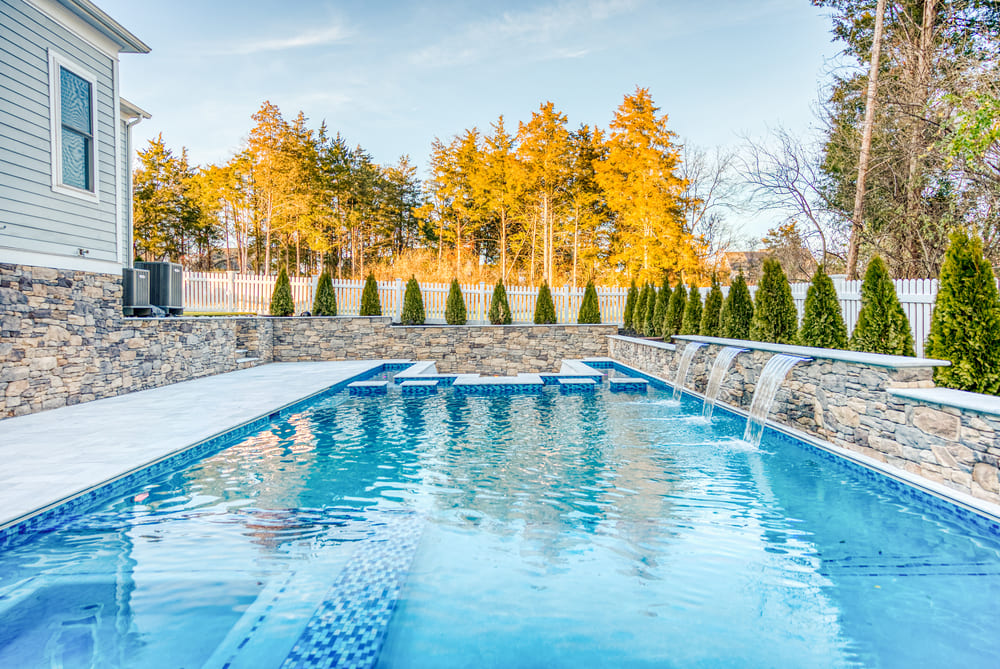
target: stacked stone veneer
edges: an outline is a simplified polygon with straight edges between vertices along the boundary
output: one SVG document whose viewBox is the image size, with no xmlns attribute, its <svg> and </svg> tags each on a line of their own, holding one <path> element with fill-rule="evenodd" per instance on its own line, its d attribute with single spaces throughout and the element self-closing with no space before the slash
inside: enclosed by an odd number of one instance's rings
<svg viewBox="0 0 1000 669">
<path fill-rule="evenodd" d="M 607 355 L 608 336 L 617 332 L 616 325 L 475 326 L 393 326 L 387 317 L 368 318 L 311 318 L 273 319 L 273 361 L 335 360 L 385 358 L 434 360 L 440 373 L 475 373 L 502 375 L 524 372 L 557 371 L 562 359 Z"/>
<path fill-rule="evenodd" d="M 616 326 L 456 326 L 397 327 L 387 318 L 336 317 L 332 318 L 197 318 L 135 319 L 122 317 L 120 276 L 5 264 L 0 264 L 0 418 L 25 414 L 220 373 L 267 362 L 406 358 L 438 361 L 438 371 L 510 374 L 525 371 L 556 371 L 561 359 L 607 355 L 607 335 L 616 333 Z"/>
<path fill-rule="evenodd" d="M 989 502 L 1000 503 L 1000 417 L 898 397 L 887 391 L 891 388 L 932 388 L 932 366 L 903 368 L 825 359 L 813 356 L 814 360 L 794 366 L 775 398 L 770 419 Z M 608 354 L 616 360 L 673 382 L 685 342 L 678 340 L 676 350 L 639 339 L 611 337 Z M 748 410 L 761 369 L 775 353 L 752 349 L 736 357 L 720 388 L 719 400 Z M 698 351 L 690 365 L 686 387 L 703 393 L 720 344 L 707 344 Z"/>
</svg>

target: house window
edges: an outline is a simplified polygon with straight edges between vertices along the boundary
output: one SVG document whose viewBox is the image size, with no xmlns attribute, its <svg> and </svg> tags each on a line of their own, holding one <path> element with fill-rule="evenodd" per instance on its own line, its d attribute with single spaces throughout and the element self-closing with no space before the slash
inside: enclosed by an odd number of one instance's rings
<svg viewBox="0 0 1000 669">
<path fill-rule="evenodd" d="M 97 167 L 96 162 L 97 128 L 95 113 L 96 76 L 50 50 L 50 96 L 52 164 L 52 186 L 54 191 L 97 202 Z"/>
</svg>

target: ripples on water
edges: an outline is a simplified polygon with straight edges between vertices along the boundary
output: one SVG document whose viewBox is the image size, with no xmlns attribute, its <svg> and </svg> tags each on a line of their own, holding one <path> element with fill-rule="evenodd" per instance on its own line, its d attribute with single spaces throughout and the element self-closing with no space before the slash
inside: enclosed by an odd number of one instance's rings
<svg viewBox="0 0 1000 669">
<path fill-rule="evenodd" d="M 873 489 L 870 482 L 817 456 L 808 448 L 765 441 L 761 449 L 739 440 L 743 421 L 719 412 L 710 423 L 700 417 L 700 403 L 676 402 L 653 390 L 645 397 L 608 394 L 563 396 L 550 390 L 538 396 L 464 397 L 446 391 L 428 398 L 333 397 L 181 472 L 163 478 L 61 531 L 0 555 L 0 666 L 89 666 L 177 667 L 203 665 L 254 609 L 280 591 L 287 615 L 266 632 L 275 639 L 258 658 L 281 659 L 357 542 L 376 532 L 380 512 L 416 509 L 426 520 L 426 529 L 381 658 L 382 667 L 425 666 L 841 666 L 990 665 L 1000 651 L 992 630 L 992 611 L 1000 586 L 996 541 L 930 510 Z"/>
</svg>

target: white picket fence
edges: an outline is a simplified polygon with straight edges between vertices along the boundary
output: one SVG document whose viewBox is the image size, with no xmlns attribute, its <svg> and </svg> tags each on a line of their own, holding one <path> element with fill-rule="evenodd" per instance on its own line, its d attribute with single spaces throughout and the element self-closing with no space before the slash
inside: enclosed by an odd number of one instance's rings
<svg viewBox="0 0 1000 669">
<path fill-rule="evenodd" d="M 196 272 L 184 271 L 184 308 L 190 312 L 220 312 L 267 313 L 276 278 L 272 276 L 243 275 L 232 272 Z M 918 356 L 923 356 L 923 344 L 929 333 L 931 314 L 938 287 L 937 279 L 895 280 L 896 290 L 910 323 Z M 461 285 L 469 324 L 486 324 L 493 287 L 490 283 Z M 848 281 L 839 277 L 833 277 L 848 331 L 853 332 L 860 311 L 861 281 Z M 507 286 L 507 292 L 514 323 L 532 323 L 538 288 L 529 286 Z M 597 287 L 602 323 L 622 323 L 627 292 L 624 287 Z M 427 323 L 444 323 L 449 283 L 429 283 L 421 285 Z M 552 293 L 558 323 L 575 323 L 584 288 L 554 287 Z M 364 281 L 358 280 L 333 281 L 339 315 L 358 315 Z M 405 280 L 377 282 L 383 314 L 398 320 L 402 310 Z M 294 277 L 290 279 L 297 313 L 310 310 L 318 277 Z M 809 283 L 795 283 L 791 285 L 793 297 L 801 319 Z M 710 288 L 704 287 L 700 289 L 703 300 Z M 750 286 L 751 295 L 756 292 L 756 286 Z M 728 294 L 728 287 L 723 287 L 724 294 Z"/>
</svg>

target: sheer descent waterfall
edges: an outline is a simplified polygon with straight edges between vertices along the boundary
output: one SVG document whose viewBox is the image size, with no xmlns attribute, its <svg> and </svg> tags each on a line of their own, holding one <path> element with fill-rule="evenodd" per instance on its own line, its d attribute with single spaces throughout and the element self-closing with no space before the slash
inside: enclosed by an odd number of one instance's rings
<svg viewBox="0 0 1000 669">
<path fill-rule="evenodd" d="M 755 389 L 750 408 L 750 415 L 748 419 L 743 439 L 755 445 L 759 445 L 763 434 L 764 426 L 776 393 L 785 377 L 794 365 L 812 359 L 782 354 L 776 354 L 768 361 L 762 370 Z"/>
<path fill-rule="evenodd" d="M 703 417 L 710 420 L 712 416 L 722 382 L 732 362 L 739 353 L 747 351 L 749 349 L 727 346 L 720 350 L 713 365 L 706 390 L 703 408 Z"/>
<path fill-rule="evenodd" d="M 673 396 L 673 400 L 680 400 L 682 392 L 690 364 L 697 350 L 704 346 L 704 343 L 692 342 L 688 342 L 683 352 L 679 363 L 674 385 Z"/>
</svg>

